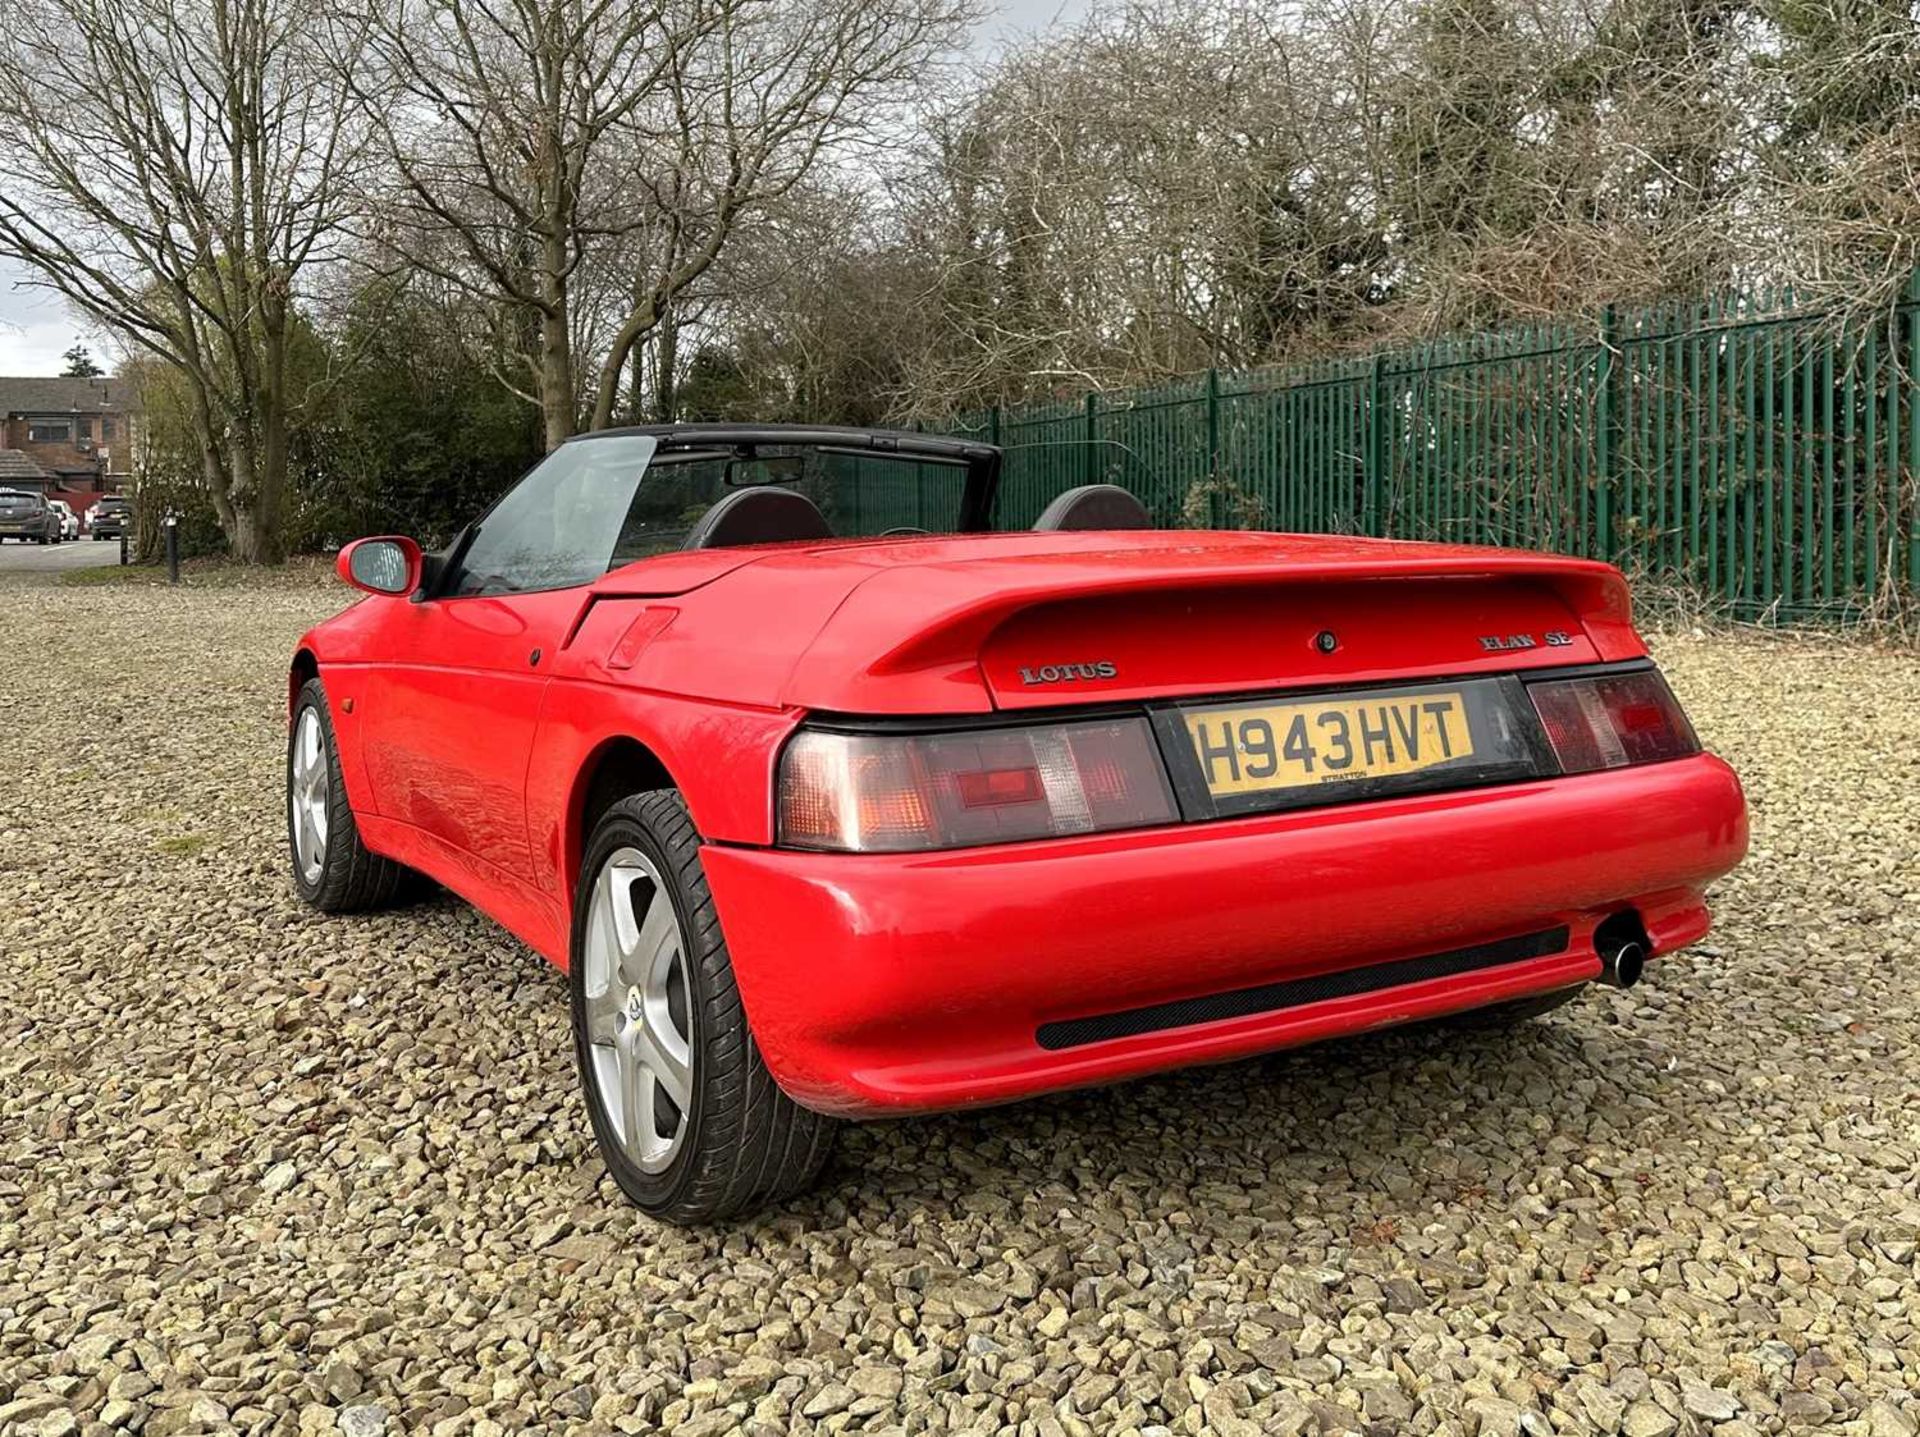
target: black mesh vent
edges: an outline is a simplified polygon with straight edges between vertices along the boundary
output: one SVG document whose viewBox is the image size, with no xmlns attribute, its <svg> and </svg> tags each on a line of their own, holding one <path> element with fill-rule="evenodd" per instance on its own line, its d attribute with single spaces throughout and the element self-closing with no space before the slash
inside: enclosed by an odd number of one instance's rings
<svg viewBox="0 0 1920 1437">
<path fill-rule="evenodd" d="M 1565 926 L 1452 951 L 1331 972 L 1291 980 L 1042 1025 L 1035 1034 L 1040 1047 L 1055 1050 L 1169 1029 L 1269 1012 L 1527 961 L 1564 951 L 1571 935 Z"/>
</svg>

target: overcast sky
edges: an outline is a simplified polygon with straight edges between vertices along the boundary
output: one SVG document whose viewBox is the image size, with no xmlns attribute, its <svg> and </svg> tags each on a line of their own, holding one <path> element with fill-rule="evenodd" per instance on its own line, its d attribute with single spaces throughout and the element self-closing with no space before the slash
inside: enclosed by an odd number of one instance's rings
<svg viewBox="0 0 1920 1437">
<path fill-rule="evenodd" d="M 23 271 L 10 261 L 0 259 L 0 374 L 11 376 L 57 374 L 64 365 L 61 355 L 74 341 L 81 328 L 67 313 L 63 302 L 38 290 L 17 287 Z"/>
<path fill-rule="evenodd" d="M 88 344 L 98 358 L 104 347 L 98 338 L 88 333 L 85 324 L 71 315 L 63 301 L 43 290 L 23 285 L 24 272 L 11 261 L 0 259 L 0 376 L 55 375 L 64 367 L 63 353 L 77 341 Z M 985 56 L 1007 41 L 1077 19 L 1089 9 L 1089 0 L 1001 0 L 977 29 L 974 47 Z"/>
</svg>

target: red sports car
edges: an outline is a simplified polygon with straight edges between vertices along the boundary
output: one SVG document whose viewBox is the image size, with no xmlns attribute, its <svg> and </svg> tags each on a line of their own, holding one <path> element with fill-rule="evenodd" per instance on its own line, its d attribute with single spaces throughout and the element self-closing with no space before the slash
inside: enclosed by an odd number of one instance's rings
<svg viewBox="0 0 1920 1437">
<path fill-rule="evenodd" d="M 1526 553 L 1310 535 L 1156 530 L 1125 490 L 1096 484 L 1060 495 L 1030 532 L 992 532 L 1001 454 L 976 442 L 866 430 L 701 425 L 607 431 L 560 446 L 440 555 L 400 538 L 363 539 L 340 554 L 341 577 L 373 595 L 307 634 L 291 661 L 288 808 L 294 885 L 329 913 L 388 901 L 414 869 L 464 896 L 569 973 L 576 1056 L 590 1120 L 608 1168 L 641 1208 L 681 1222 L 733 1215 L 799 1191 L 821 1168 L 837 1120 L 998 1102 L 1468 1010 L 1513 1020 L 1549 1011 L 1595 980 L 1621 985 L 1709 928 L 1703 889 L 1743 857 L 1748 827 L 1737 777 L 1701 747 L 1632 625 L 1623 577 L 1605 564 Z"/>
</svg>

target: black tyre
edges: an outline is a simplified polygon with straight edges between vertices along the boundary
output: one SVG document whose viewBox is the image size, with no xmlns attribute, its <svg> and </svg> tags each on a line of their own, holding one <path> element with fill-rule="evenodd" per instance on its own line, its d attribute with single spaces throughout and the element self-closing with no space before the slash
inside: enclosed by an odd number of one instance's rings
<svg viewBox="0 0 1920 1437">
<path fill-rule="evenodd" d="M 694 1224 L 734 1217 L 797 1194 L 812 1183 L 829 1155 L 835 1124 L 793 1102 L 772 1080 L 750 1031 L 699 856 L 701 841 L 679 793 L 668 790 L 632 796 L 611 806 L 589 838 L 574 906 L 569 979 L 577 1066 L 592 1128 L 606 1167 L 629 1198 L 647 1213 L 675 1223 Z"/>
<path fill-rule="evenodd" d="M 346 795 L 330 713 L 321 679 L 310 678 L 300 690 L 290 729 L 287 763 L 288 837 L 294 887 L 300 899 L 323 912 L 340 914 L 388 905 L 413 875 L 405 866 L 370 852 L 362 843 Z"/>
<path fill-rule="evenodd" d="M 1439 1021 L 1455 1027 L 1478 1030 L 1494 1030 L 1509 1027 L 1541 1017 L 1558 1009 L 1581 995 L 1583 987 L 1575 986 L 1506 1003 L 1497 1004 L 1452 1015 Z"/>
</svg>

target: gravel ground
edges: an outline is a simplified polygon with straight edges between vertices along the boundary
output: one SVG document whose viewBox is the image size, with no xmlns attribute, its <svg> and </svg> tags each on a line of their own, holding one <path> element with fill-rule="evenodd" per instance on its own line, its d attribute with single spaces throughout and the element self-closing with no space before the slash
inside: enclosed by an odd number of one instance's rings
<svg viewBox="0 0 1920 1437">
<path fill-rule="evenodd" d="M 323 920 L 296 907 L 284 874 L 280 797 L 284 653 L 339 590 L 60 589 L 9 584 L 0 599 L 0 1431 L 30 1433 L 663 1431 L 1346 1432 L 1737 1434 L 1813 1429 L 1912 1437 L 1920 1414 L 1919 1192 L 1920 661 L 1869 649 L 1759 638 L 1674 638 L 1660 652 L 1707 740 L 1743 770 L 1755 811 L 1754 856 L 1719 892 L 1716 936 L 1627 995 L 1599 990 L 1549 1020 L 1500 1036 L 1411 1031 L 978 1115 L 852 1129 L 814 1197 L 732 1232 L 680 1233 L 639 1218 L 602 1174 L 575 1094 L 562 979 L 482 919 L 447 899 L 366 920 Z"/>
</svg>

